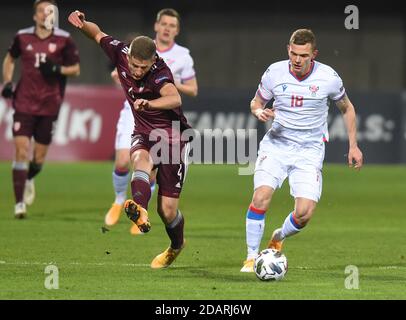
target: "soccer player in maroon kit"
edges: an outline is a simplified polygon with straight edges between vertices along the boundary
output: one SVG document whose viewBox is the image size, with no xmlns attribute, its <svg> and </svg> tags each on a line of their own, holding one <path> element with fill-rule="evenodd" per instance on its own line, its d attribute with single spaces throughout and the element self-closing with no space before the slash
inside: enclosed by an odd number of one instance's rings
<svg viewBox="0 0 406 320">
<path fill-rule="evenodd" d="M 18 31 L 3 61 L 3 82 L 2 97 L 12 98 L 12 105 L 15 110 L 13 117 L 13 132 L 15 151 L 15 157 L 13 163 L 13 181 L 16 205 L 15 206 L 15 218 L 22 218 L 26 217 L 26 205 L 32 204 L 34 197 L 34 189 L 33 178 L 40 172 L 52 139 L 52 134 L 54 123 L 57 119 L 64 95 L 67 76 L 78 76 L 80 71 L 78 50 L 68 32 L 54 27 L 48 23 L 51 6 L 55 6 L 55 2 L 51 0 L 35 0 L 33 7 L 33 18 L 35 26 Z M 21 61 L 21 76 L 14 91 L 12 80 L 15 66 L 15 62 L 19 57 Z M 29 152 L 32 136 L 34 140 L 33 154 L 30 162 Z"/>
<path fill-rule="evenodd" d="M 181 135 L 185 130 L 190 129 L 181 109 L 181 98 L 175 86 L 171 71 L 162 59 L 156 54 L 156 46 L 153 40 L 144 36 L 136 37 L 131 43 L 129 47 L 124 43 L 102 32 L 96 24 L 85 20 L 84 12 L 75 11 L 70 14 L 68 19 L 71 24 L 81 30 L 85 35 L 99 44 L 116 68 L 119 76 L 120 83 L 131 106 L 135 124 L 131 145 L 131 162 L 133 166 L 133 175 L 131 181 L 132 200 L 127 200 L 124 205 L 124 209 L 128 217 L 137 224 L 142 232 L 148 232 L 150 228 L 147 210 L 151 194 L 149 179 L 152 169 L 158 167 L 157 182 L 159 187 L 158 196 L 158 212 L 165 225 L 167 233 L 171 242 L 168 248 L 152 260 L 151 267 L 155 269 L 168 267 L 176 258 L 184 247 L 184 218 L 178 209 L 179 199 L 185 177 L 187 165 L 188 145 L 187 141 L 182 141 Z M 179 150 L 179 159 L 170 158 L 168 162 L 161 159 L 174 154 L 172 150 Z"/>
</svg>

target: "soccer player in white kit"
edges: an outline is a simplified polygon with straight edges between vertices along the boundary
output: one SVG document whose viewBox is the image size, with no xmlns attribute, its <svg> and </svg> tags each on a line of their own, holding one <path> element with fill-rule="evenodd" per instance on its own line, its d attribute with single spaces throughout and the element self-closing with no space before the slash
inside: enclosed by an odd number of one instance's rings
<svg viewBox="0 0 406 320">
<path fill-rule="evenodd" d="M 179 92 L 193 97 L 197 96 L 198 88 L 196 76 L 194 68 L 194 63 L 188 49 L 177 44 L 174 40 L 180 31 L 180 16 L 178 12 L 171 8 L 163 9 L 158 12 L 154 28 L 156 35 L 155 41 L 158 55 L 163 58 L 165 62 L 171 70 L 175 81 L 175 84 Z M 118 222 L 124 203 L 127 197 L 127 189 L 130 172 L 129 173 L 130 158 L 131 136 L 134 129 L 134 122 L 130 104 L 125 100 L 117 125 L 115 144 L 115 148 L 116 152 L 114 169 L 112 175 L 115 194 L 115 200 L 105 217 L 105 224 L 110 227 Z M 130 230 L 131 234 L 140 234 L 139 229 L 134 223 Z M 112 72 L 112 78 L 118 80 L 118 76 L 116 70 Z M 151 189 L 153 193 L 155 186 L 155 182 L 152 178 L 151 183 Z"/>
<path fill-rule="evenodd" d="M 265 226 L 265 213 L 268 209 L 274 192 L 280 187 L 285 179 L 289 178 L 290 193 L 295 199 L 294 208 L 286 218 L 282 226 L 274 231 L 267 247 L 281 251 L 284 239 L 301 231 L 311 218 L 322 192 L 322 167 L 325 149 L 324 143 L 328 140 L 328 131 L 327 120 L 329 100 L 334 101 L 342 114 L 346 125 L 349 141 L 348 164 L 358 170 L 363 166 L 363 155 L 357 144 L 356 116 L 354 107 L 346 94 L 341 78 L 331 67 L 314 60 L 318 52 L 316 48 L 316 38 L 310 29 L 300 29 L 293 32 L 287 48 L 289 59 L 271 64 L 263 75 L 257 91 L 250 105 L 252 114 L 263 122 L 273 119 L 272 126 L 263 138 L 259 147 L 254 176 L 254 194 L 246 216 L 246 227 L 247 257 L 240 272 L 253 272 L 254 261 L 258 253 Z M 270 99 L 274 99 L 273 107 L 269 110 L 266 106 Z"/>
</svg>

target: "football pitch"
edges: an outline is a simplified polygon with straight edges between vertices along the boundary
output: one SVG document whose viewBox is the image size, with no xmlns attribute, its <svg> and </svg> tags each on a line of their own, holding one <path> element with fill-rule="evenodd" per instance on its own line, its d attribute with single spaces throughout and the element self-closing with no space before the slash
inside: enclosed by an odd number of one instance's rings
<svg viewBox="0 0 406 320">
<path fill-rule="evenodd" d="M 112 162 L 84 163 L 47 163 L 36 181 L 36 202 L 29 208 L 27 220 L 17 220 L 13 218 L 14 202 L 11 179 L 11 162 L 1 162 L 0 167 L 0 299 L 191 299 L 242 300 L 295 299 L 406 299 L 406 217 L 405 212 L 406 166 L 366 165 L 360 173 L 350 170 L 344 165 L 325 165 L 323 173 L 323 195 L 312 220 L 302 233 L 286 240 L 284 244 L 284 252 L 288 259 L 289 269 L 284 280 L 277 282 L 260 282 L 254 275 L 239 272 L 246 254 L 245 237 L 245 216 L 252 194 L 252 176 L 239 176 L 237 165 L 191 165 L 180 203 L 180 208 L 185 217 L 186 247 L 173 266 L 164 270 L 153 270 L 149 268 L 150 261 L 170 244 L 156 210 L 156 191 L 151 201 L 149 211 L 152 228 L 149 234 L 131 237 L 129 219 L 123 214 L 118 224 L 105 233 L 101 231 L 105 214 L 113 200 L 111 180 Z M 275 194 L 271 208 L 267 213 L 265 233 L 261 248 L 265 247 L 269 236 L 275 228 L 279 227 L 292 208 L 292 201 L 286 181 L 283 188 Z M 44 273 L 48 265 L 57 267 L 59 289 L 47 290 L 44 284 L 51 273 Z"/>
</svg>

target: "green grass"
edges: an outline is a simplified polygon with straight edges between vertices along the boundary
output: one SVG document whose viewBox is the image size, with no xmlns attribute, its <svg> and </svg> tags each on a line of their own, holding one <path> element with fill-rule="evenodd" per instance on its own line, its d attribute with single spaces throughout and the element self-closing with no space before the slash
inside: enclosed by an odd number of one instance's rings
<svg viewBox="0 0 406 320">
<path fill-rule="evenodd" d="M 241 299 L 406 299 L 405 191 L 406 166 L 366 166 L 359 174 L 341 165 L 325 165 L 323 179 L 323 195 L 312 221 L 302 233 L 286 240 L 284 250 L 289 262 L 289 270 L 283 281 L 270 283 L 257 280 L 253 274 L 245 274 L 238 272 L 246 254 L 245 237 L 245 213 L 252 194 L 252 176 L 239 176 L 237 167 L 230 165 L 194 165 L 190 167 L 180 206 L 186 219 L 185 232 L 187 246 L 173 266 L 165 270 L 150 270 L 149 264 L 156 254 L 166 248 L 169 242 L 162 223 L 156 213 L 156 195 L 151 199 L 150 215 L 153 228 L 148 235 L 134 237 L 129 234 L 130 223 L 124 215 L 116 226 L 106 233 L 101 232 L 104 216 L 113 199 L 111 181 L 112 162 L 74 164 L 48 163 L 36 180 L 37 200 L 29 209 L 27 220 L 15 220 L 13 216 L 14 200 L 11 181 L 11 164 L 3 162 L 0 166 L 0 299 Z M 275 195 L 271 209 L 267 214 L 263 248 L 273 229 L 279 226 L 293 207 L 287 182 Z M 43 273 L 48 264 L 55 264 L 59 270 L 59 290 L 46 290 L 43 284 L 47 275 Z M 359 269 L 359 290 L 349 290 L 344 287 L 346 265 L 356 265 Z"/>
</svg>

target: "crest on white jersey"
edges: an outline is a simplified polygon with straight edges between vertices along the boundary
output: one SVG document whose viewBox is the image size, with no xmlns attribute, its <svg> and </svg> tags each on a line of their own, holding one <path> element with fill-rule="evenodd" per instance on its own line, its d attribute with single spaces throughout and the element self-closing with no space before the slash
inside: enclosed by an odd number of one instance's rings
<svg viewBox="0 0 406 320">
<path fill-rule="evenodd" d="M 309 89 L 311 92 L 311 94 L 313 97 L 316 96 L 318 89 L 319 91 L 319 86 L 314 85 L 310 85 L 309 88 Z"/>
</svg>

